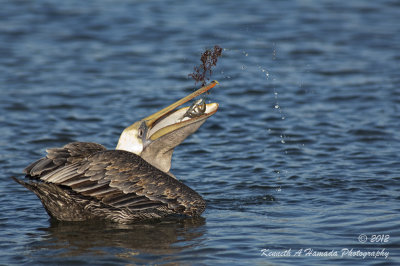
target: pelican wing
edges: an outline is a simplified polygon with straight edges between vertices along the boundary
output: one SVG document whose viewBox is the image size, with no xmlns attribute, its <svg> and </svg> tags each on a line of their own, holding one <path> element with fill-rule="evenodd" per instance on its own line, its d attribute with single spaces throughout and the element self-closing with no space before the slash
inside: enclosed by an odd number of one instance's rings
<svg viewBox="0 0 400 266">
<path fill-rule="evenodd" d="M 40 177 L 41 181 L 68 187 L 78 194 L 95 199 L 108 206 L 119 208 L 128 209 L 131 211 L 156 210 L 167 213 L 180 213 L 195 216 L 201 214 L 205 207 L 204 200 L 194 191 L 182 183 L 154 167 L 138 156 L 129 152 L 118 150 L 109 150 L 97 152 L 80 160 L 72 161 Z"/>
<path fill-rule="evenodd" d="M 24 173 L 33 178 L 37 179 L 44 175 L 49 173 L 57 169 L 66 165 L 74 163 L 82 160 L 95 153 L 106 150 L 106 148 L 100 144 L 87 142 L 73 142 L 68 144 L 61 148 L 52 148 L 46 150 L 47 156 L 40 159 L 27 166 L 24 170 Z"/>
</svg>

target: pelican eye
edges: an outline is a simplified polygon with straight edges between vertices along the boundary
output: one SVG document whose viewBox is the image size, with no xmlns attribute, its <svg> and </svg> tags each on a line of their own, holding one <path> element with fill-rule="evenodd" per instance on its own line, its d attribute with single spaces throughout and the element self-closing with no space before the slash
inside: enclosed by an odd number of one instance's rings
<svg viewBox="0 0 400 266">
<path fill-rule="evenodd" d="M 143 138 L 144 138 L 144 137 L 147 133 L 147 127 L 145 123 L 146 122 L 142 122 L 142 123 L 138 129 L 138 137 Z"/>
<path fill-rule="evenodd" d="M 143 128 L 139 128 L 138 132 L 138 136 L 141 137 L 143 137 L 144 131 L 144 129 Z"/>
</svg>

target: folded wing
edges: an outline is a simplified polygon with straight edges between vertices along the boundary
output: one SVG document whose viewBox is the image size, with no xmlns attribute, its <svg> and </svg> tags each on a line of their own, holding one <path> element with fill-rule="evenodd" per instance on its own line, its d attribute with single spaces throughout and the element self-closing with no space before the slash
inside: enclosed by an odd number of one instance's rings
<svg viewBox="0 0 400 266">
<path fill-rule="evenodd" d="M 111 208 L 116 213 L 123 213 L 124 217 L 132 220 L 145 218 L 159 218 L 171 214 L 184 214 L 192 216 L 200 215 L 205 210 L 205 203 L 201 196 L 187 186 L 151 165 L 140 157 L 132 153 L 119 150 L 106 150 L 102 145 L 91 143 L 70 143 L 62 148 L 48 150 L 48 155 L 27 167 L 25 171 L 29 176 L 49 184 L 54 184 L 69 190 L 80 197 L 84 197 L 99 204 L 93 205 L 104 209 Z"/>
</svg>

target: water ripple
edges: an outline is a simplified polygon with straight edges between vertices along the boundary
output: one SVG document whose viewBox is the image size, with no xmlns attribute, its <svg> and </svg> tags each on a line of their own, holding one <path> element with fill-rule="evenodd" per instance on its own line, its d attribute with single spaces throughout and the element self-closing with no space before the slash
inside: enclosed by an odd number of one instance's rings
<svg viewBox="0 0 400 266">
<path fill-rule="evenodd" d="M 0 193 L 0 264 L 166 264 L 245 265 L 276 264 L 281 265 L 360 264 L 399 264 L 398 241 L 399 200 L 400 138 L 400 96 L 398 71 L 400 34 L 398 19 L 398 1 L 339 2 L 335 0 L 298 2 L 278 1 L 268 3 L 252 0 L 241 3 L 230 1 L 210 1 L 203 5 L 195 1 L 100 1 L 91 2 L 39 0 L 3 3 L 0 13 L 0 126 L 1 130 L 0 147 L 1 180 Z M 199 62 L 200 53 L 216 43 L 225 49 L 212 76 L 221 83 L 207 97 L 207 101 L 220 103 L 220 110 L 174 152 L 172 172 L 182 181 L 203 195 L 209 205 L 201 219 L 124 226 L 104 224 L 66 224 L 52 222 L 36 197 L 11 180 L 11 176 L 22 177 L 22 168 L 44 155 L 46 148 L 61 146 L 71 141 L 95 141 L 114 148 L 119 135 L 125 127 L 193 91 L 196 86 L 187 76 Z M 339 250 L 343 247 L 371 251 L 384 248 L 391 253 L 389 258 L 276 257 L 261 256 L 261 249 L 279 251 L 290 249 Z M 357 238 L 362 233 L 391 235 L 388 243 L 360 243 Z"/>
</svg>

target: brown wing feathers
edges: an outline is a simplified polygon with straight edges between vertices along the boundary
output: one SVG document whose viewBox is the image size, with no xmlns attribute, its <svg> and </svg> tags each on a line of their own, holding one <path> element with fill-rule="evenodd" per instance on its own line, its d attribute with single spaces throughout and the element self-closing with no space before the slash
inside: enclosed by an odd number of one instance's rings
<svg viewBox="0 0 400 266">
<path fill-rule="evenodd" d="M 75 162 L 80 161 L 93 154 L 97 152 L 104 151 L 107 149 L 103 146 L 97 143 L 77 142 L 73 142 L 66 145 L 62 148 L 54 148 L 46 150 L 47 156 L 31 164 L 24 169 L 24 173 L 34 178 L 38 178 L 41 176 L 51 172 L 58 168 Z"/>
<path fill-rule="evenodd" d="M 25 171 L 28 175 L 46 182 L 70 187 L 75 192 L 88 197 L 95 198 L 105 204 L 117 208 L 128 208 L 132 211 L 159 208 L 168 209 L 175 212 L 193 215 L 201 214 L 205 207 L 204 200 L 195 192 L 188 187 L 161 171 L 155 168 L 138 156 L 129 152 L 112 150 L 108 151 L 101 145 L 93 143 L 71 143 L 60 149 L 49 149 L 47 156 L 28 166 Z"/>
</svg>

